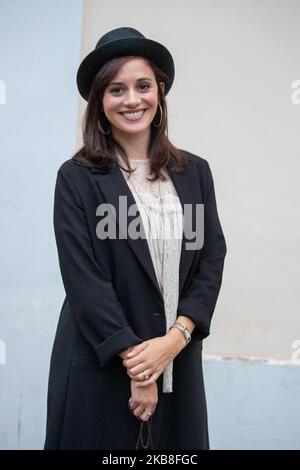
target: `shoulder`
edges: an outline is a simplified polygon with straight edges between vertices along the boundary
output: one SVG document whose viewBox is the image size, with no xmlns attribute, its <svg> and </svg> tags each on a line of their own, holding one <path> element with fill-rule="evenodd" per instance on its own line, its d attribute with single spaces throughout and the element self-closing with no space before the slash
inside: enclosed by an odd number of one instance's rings
<svg viewBox="0 0 300 470">
<path fill-rule="evenodd" d="M 69 159 L 63 162 L 59 167 L 57 172 L 63 176 L 67 177 L 68 178 L 73 179 L 81 176 L 88 171 L 90 171 L 88 169 L 82 166 L 77 164 L 73 159 L 74 158 L 69 158 Z"/>
<path fill-rule="evenodd" d="M 85 188 L 88 188 L 90 184 L 91 173 L 90 168 L 85 167 L 75 162 L 73 158 L 69 158 L 69 159 L 63 162 L 59 167 L 57 171 L 57 184 L 69 187 L 75 189 L 80 192 Z"/>
<path fill-rule="evenodd" d="M 91 192 L 91 175 L 90 168 L 85 167 L 76 163 L 72 158 L 70 158 L 59 165 L 57 172 L 55 187 L 55 192 L 57 196 L 61 196 L 63 198 L 69 198 L 76 202 L 78 206 L 83 206 L 86 199 L 88 199 Z"/>
<path fill-rule="evenodd" d="M 180 149 L 187 155 L 189 162 L 189 164 L 198 169 L 200 172 L 205 173 L 208 171 L 209 167 L 209 163 L 207 159 L 205 159 L 205 158 L 183 149 Z"/>
<path fill-rule="evenodd" d="M 207 161 L 205 158 L 201 157 L 198 155 L 194 154 L 191 152 L 187 150 L 183 149 L 181 149 L 187 156 L 192 165 L 204 165 L 208 162 Z"/>
<path fill-rule="evenodd" d="M 212 174 L 208 160 L 205 158 L 195 154 L 186 150 L 183 150 L 186 154 L 189 160 L 189 164 L 194 168 L 192 169 L 197 170 L 200 181 L 201 186 L 207 188 L 211 185 L 212 179 Z"/>
</svg>

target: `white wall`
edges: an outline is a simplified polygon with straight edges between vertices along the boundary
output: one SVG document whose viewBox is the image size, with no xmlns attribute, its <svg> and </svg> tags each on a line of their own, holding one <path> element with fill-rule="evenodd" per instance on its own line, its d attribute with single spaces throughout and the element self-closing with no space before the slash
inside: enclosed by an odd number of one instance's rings
<svg viewBox="0 0 300 470">
<path fill-rule="evenodd" d="M 169 48 L 175 60 L 175 82 L 168 96 L 170 138 L 177 145 L 207 159 L 211 165 L 214 176 L 219 214 L 228 246 L 223 284 L 213 319 L 210 337 L 205 342 L 205 349 L 209 354 L 285 359 L 291 359 L 293 341 L 300 338 L 300 298 L 299 289 L 300 267 L 300 194 L 298 186 L 300 139 L 300 105 L 291 103 L 292 82 L 300 78 L 299 54 L 300 32 L 299 24 L 300 4 L 298 0 L 206 0 L 184 2 L 180 0 L 152 1 L 151 4 L 133 0 L 115 3 L 85 0 L 82 43 L 82 56 L 94 48 L 99 38 L 109 30 L 123 26 L 133 27 Z M 79 123 L 85 103 L 80 100 Z"/>
<path fill-rule="evenodd" d="M 204 374 L 207 397 L 211 449 L 300 449 L 299 425 L 300 303 L 299 285 L 300 263 L 300 193 L 298 187 L 300 140 L 300 75 L 299 54 L 300 32 L 300 2 L 296 0 L 191 0 L 187 2 L 180 0 L 153 1 L 149 3 L 132 0 L 114 3 L 85 0 L 82 43 L 82 57 L 93 48 L 100 37 L 109 30 L 123 26 L 135 27 L 145 35 L 167 46 L 175 59 L 175 80 L 167 99 L 169 110 L 169 135 L 174 144 L 207 159 L 213 171 L 219 213 L 228 248 L 225 264 L 223 282 L 213 319 L 210 336 L 204 342 Z M 77 135 L 77 146 L 81 143 L 80 124 L 85 102 L 80 99 Z"/>
</svg>

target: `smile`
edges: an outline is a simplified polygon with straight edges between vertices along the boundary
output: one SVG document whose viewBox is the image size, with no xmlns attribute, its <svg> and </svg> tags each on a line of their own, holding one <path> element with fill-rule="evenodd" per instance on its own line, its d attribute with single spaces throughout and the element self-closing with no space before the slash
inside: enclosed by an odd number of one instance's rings
<svg viewBox="0 0 300 470">
<path fill-rule="evenodd" d="M 136 121 L 142 118 L 145 113 L 145 110 L 141 110 L 137 112 L 128 112 L 120 113 L 126 120 L 131 121 Z"/>
</svg>

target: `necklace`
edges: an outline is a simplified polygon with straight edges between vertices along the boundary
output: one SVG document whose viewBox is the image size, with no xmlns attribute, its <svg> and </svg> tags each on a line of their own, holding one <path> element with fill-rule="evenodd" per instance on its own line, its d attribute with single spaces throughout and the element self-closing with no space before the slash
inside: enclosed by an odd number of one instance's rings
<svg viewBox="0 0 300 470">
<path fill-rule="evenodd" d="M 159 190 L 160 212 L 160 220 L 158 221 L 159 229 L 159 237 L 152 237 L 152 226 L 151 222 L 150 217 L 147 212 L 147 209 L 144 211 L 148 220 L 148 224 L 149 238 L 153 238 L 156 242 L 158 257 L 160 262 L 161 270 L 161 277 L 158 281 L 159 287 L 162 294 L 163 294 L 163 290 L 164 260 L 164 245 L 165 247 L 164 233 L 165 225 L 163 209 L 162 196 L 161 194 L 160 179 L 158 183 Z M 144 204 L 137 190 L 135 185 L 131 179 L 130 184 L 131 184 L 136 194 L 138 199 L 140 202 L 143 208 Z M 152 211 L 151 204 L 149 204 L 149 209 L 151 213 Z M 161 249 L 159 239 L 161 242 L 162 247 Z"/>
</svg>

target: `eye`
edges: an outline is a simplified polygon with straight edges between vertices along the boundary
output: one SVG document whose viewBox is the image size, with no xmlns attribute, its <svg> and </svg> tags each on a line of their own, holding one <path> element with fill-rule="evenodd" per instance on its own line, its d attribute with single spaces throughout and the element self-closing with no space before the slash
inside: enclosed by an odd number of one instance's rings
<svg viewBox="0 0 300 470">
<path fill-rule="evenodd" d="M 119 87 L 115 87 L 117 88 L 112 88 L 111 91 L 113 93 L 117 93 L 117 89 L 118 90 L 122 89 Z"/>
<path fill-rule="evenodd" d="M 147 91 L 150 87 L 150 85 L 146 83 L 143 83 L 138 86 L 144 91 Z M 116 92 L 118 95 L 119 90 L 123 90 L 122 89 L 121 87 L 115 87 L 110 89 L 111 93 L 115 94 Z"/>
<path fill-rule="evenodd" d="M 141 87 L 148 87 L 146 90 L 151 87 L 149 86 L 151 85 L 149 85 L 145 83 L 146 84 L 141 84 Z M 145 90 L 145 88 L 142 89 Z"/>
</svg>

